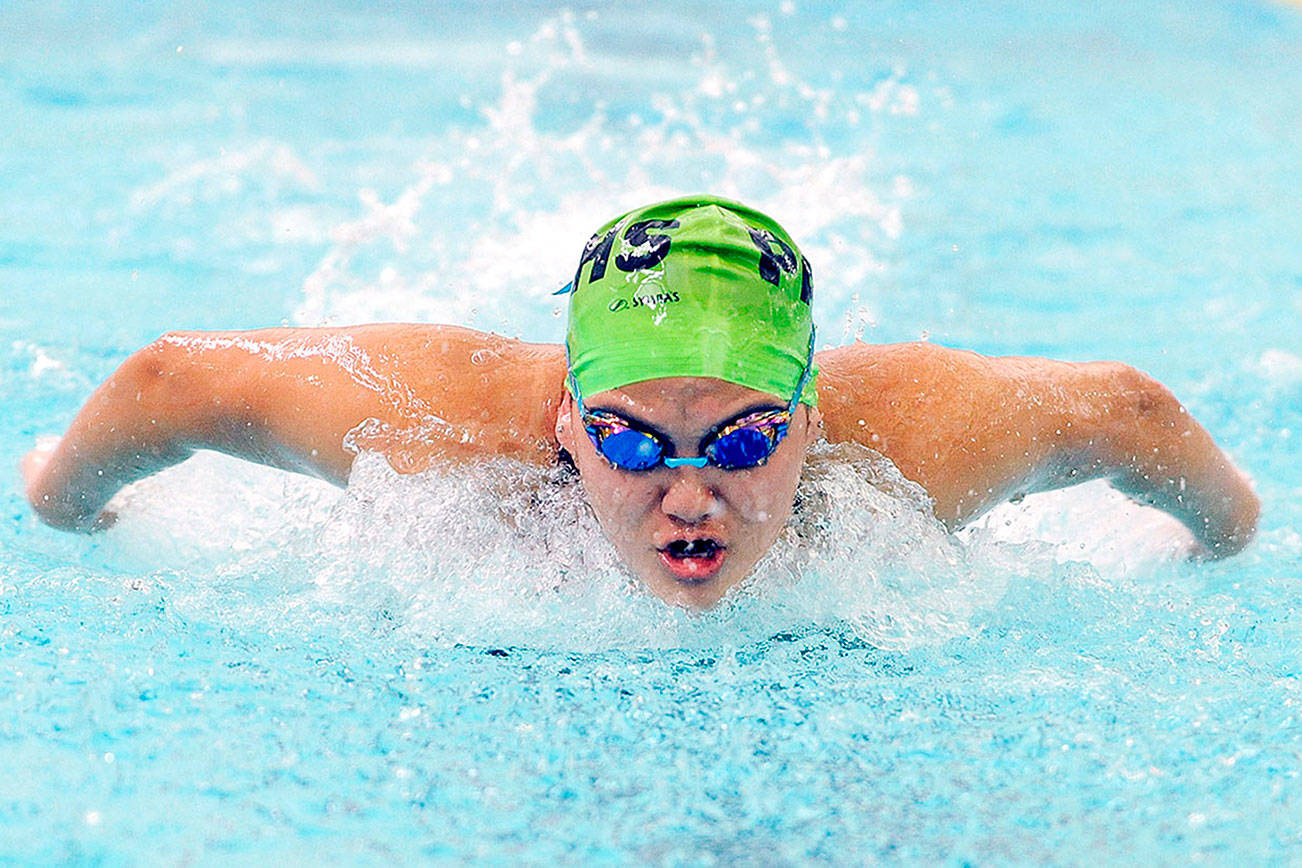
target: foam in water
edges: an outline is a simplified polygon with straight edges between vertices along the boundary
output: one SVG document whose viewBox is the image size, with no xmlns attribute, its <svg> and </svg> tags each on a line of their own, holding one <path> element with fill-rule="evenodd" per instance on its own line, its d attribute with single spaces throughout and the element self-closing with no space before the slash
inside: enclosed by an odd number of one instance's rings
<svg viewBox="0 0 1302 868">
<path fill-rule="evenodd" d="M 1034 541 L 1009 543 L 981 531 L 955 538 L 932 515 L 926 494 L 879 455 L 859 446 L 818 444 L 811 452 L 797 494 L 794 517 L 756 570 L 711 611 L 692 615 L 653 598 L 621 564 L 590 510 L 575 472 L 564 466 L 540 467 L 507 460 L 400 475 L 378 454 L 359 455 L 347 489 L 339 493 L 319 483 L 206 455 L 136 485 L 114 501 L 120 523 L 102 542 L 99 557 L 126 569 L 185 570 L 188 586 L 173 586 L 174 604 L 199 613 L 212 606 L 233 622 L 263 623 L 291 631 L 332 621 L 339 630 L 371 632 L 381 622 L 420 643 L 534 647 L 568 651 L 734 645 L 813 625 L 836 626 L 881 649 L 926 647 L 972 633 L 1015 576 L 1058 571 L 1062 548 Z"/>
<path fill-rule="evenodd" d="M 801 623 L 841 620 L 881 645 L 933 640 L 945 635 L 970 604 L 964 581 L 970 577 L 955 544 L 929 514 L 925 498 L 878 455 L 847 456 L 844 447 L 816 449 L 798 493 L 796 516 L 751 577 L 708 614 L 694 616 L 671 608 L 650 596 L 620 564 L 585 501 L 580 483 L 567 468 L 538 469 L 504 461 L 454 473 L 433 472 L 400 479 L 382 460 L 364 456 L 322 539 L 323 550 L 335 556 L 321 584 L 337 592 L 366 594 L 377 583 L 402 599 L 408 625 L 429 635 L 471 644 L 490 642 L 579 648 L 658 646 L 760 638 Z M 365 564 L 348 555 L 366 551 Z"/>
</svg>

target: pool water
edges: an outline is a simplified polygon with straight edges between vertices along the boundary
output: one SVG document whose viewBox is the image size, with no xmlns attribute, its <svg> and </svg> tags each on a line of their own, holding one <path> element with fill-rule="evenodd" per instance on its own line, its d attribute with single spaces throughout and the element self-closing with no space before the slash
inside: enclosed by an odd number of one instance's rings
<svg viewBox="0 0 1302 868">
<path fill-rule="evenodd" d="M 20 0 L 0 6 L 0 450 L 9 474 L 0 478 L 0 858 L 17 862 L 420 861 L 727 863 L 1290 862 L 1302 861 L 1302 208 L 1302 7 L 1259 2 L 946 3 L 659 3 L 628 14 L 608 6 L 317 3 L 308 16 L 291 3 L 50 5 Z M 1007 505 L 958 535 L 946 535 L 892 468 L 868 456 L 813 459 L 805 493 L 831 505 L 831 519 L 812 529 L 795 524 L 741 593 L 700 618 L 663 606 L 631 586 L 573 486 L 554 472 L 497 463 L 459 474 L 399 477 L 374 455 L 361 457 L 348 490 L 204 454 L 122 493 L 118 526 L 96 538 L 58 534 L 34 520 L 13 467 L 38 437 L 60 433 L 93 387 L 132 351 L 170 329 L 409 320 L 455 322 L 539 341 L 559 341 L 564 321 L 555 297 L 590 230 L 615 212 L 649 200 L 701 189 L 746 200 L 786 223 L 814 265 L 821 344 L 925 339 L 984 352 L 1127 360 L 1164 381 L 1254 479 L 1265 508 L 1258 541 L 1228 562 L 1189 563 L 1185 532 L 1096 483 Z"/>
</svg>

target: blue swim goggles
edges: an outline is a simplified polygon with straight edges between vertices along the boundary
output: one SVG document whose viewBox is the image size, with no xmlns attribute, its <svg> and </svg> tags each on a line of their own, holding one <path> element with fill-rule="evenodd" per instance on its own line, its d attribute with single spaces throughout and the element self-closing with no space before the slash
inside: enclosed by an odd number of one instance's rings
<svg viewBox="0 0 1302 868">
<path fill-rule="evenodd" d="M 709 463 L 727 471 L 752 468 L 765 464 L 785 436 L 811 374 L 815 332 L 811 329 L 807 359 L 793 396 L 785 408 L 755 411 L 715 426 L 701 440 L 698 447 L 699 457 L 677 458 L 672 441 L 666 436 L 610 411 L 586 409 L 572 370 L 568 378 L 579 414 L 589 438 L 598 452 L 615 468 L 634 472 L 651 470 L 662 463 L 671 468 L 682 466 L 703 468 Z"/>
</svg>

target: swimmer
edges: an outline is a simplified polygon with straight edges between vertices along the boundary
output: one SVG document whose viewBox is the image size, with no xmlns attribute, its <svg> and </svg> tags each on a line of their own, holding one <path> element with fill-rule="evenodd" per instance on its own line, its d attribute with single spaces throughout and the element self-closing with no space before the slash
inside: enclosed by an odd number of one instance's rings
<svg viewBox="0 0 1302 868">
<path fill-rule="evenodd" d="M 568 291 L 569 315 L 565 345 L 532 344 L 453 326 L 419 324 L 168 334 L 128 358 L 91 396 L 56 446 L 34 449 L 22 461 L 27 497 L 42 520 L 57 528 L 91 532 L 113 522 L 104 507 L 119 488 L 206 448 L 345 485 L 358 448 L 379 452 L 401 473 L 503 456 L 535 463 L 573 462 L 591 509 L 625 565 L 659 598 L 687 608 L 707 608 L 748 575 L 788 522 L 807 450 L 820 438 L 874 448 L 927 491 L 938 519 L 954 530 L 1000 502 L 1097 478 L 1181 520 L 1207 557 L 1239 552 L 1254 535 L 1260 505 L 1248 482 L 1166 388 L 1128 365 L 1111 362 L 1073 363 L 1022 357 L 994 358 L 926 343 L 846 346 L 814 352 L 811 268 L 789 235 L 774 220 L 746 206 L 711 196 L 692 196 L 636 209 L 604 225 L 587 243 Z"/>
</svg>

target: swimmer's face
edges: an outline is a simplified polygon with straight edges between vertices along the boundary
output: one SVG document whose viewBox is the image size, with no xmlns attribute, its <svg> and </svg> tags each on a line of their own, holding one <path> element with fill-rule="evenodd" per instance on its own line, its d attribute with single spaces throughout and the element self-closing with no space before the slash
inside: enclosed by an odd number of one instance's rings
<svg viewBox="0 0 1302 868">
<path fill-rule="evenodd" d="M 657 466 L 649 471 L 633 472 L 615 468 L 598 453 L 583 428 L 572 399 L 566 396 L 555 429 L 559 443 L 572 456 L 583 481 L 585 493 L 603 529 L 624 562 L 659 598 L 687 608 L 708 608 L 746 576 L 775 541 L 791 515 L 794 495 L 807 449 L 818 437 L 819 413 L 800 404 L 786 436 L 764 465 L 744 470 L 724 470 L 710 464 L 703 468 Z M 717 425 L 755 410 L 784 407 L 787 400 L 712 378 L 667 378 L 637 383 L 583 398 L 588 410 L 607 410 L 669 436 L 679 457 L 696 457 L 701 439 Z"/>
</svg>

